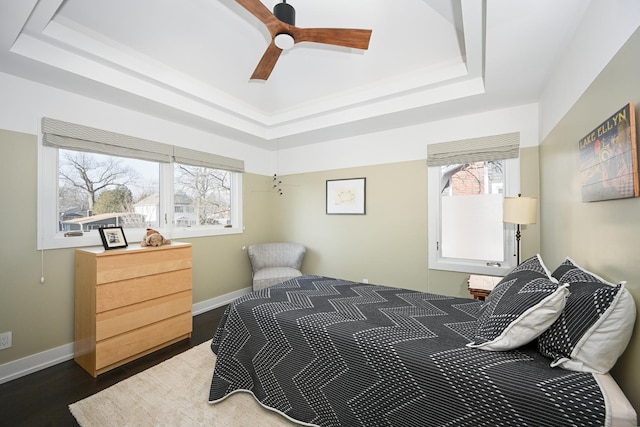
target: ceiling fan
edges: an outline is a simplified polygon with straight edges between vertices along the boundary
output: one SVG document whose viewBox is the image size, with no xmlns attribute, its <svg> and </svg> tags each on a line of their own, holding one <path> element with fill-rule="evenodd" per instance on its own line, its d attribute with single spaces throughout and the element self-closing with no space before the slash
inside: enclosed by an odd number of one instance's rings
<svg viewBox="0 0 640 427">
<path fill-rule="evenodd" d="M 235 0 L 242 6 L 266 25 L 271 35 L 272 40 L 253 73 L 250 79 L 267 80 L 283 50 L 291 48 L 295 43 L 304 42 L 312 42 L 360 49 L 367 50 L 372 30 L 354 29 L 312 28 L 301 28 L 295 26 L 295 9 L 284 0 L 275 6 L 272 14 L 260 0 Z"/>
</svg>

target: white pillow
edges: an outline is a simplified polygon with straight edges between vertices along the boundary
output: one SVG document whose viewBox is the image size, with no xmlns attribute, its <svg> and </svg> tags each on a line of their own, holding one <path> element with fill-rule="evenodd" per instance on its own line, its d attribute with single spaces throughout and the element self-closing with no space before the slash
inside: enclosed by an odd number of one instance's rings
<svg viewBox="0 0 640 427">
<path fill-rule="evenodd" d="M 540 353 L 553 359 L 551 366 L 564 368 L 572 371 L 602 373 L 608 372 L 614 365 L 627 346 L 633 331 L 636 315 L 635 303 L 631 294 L 625 287 L 625 281 L 615 285 L 580 267 L 568 257 L 554 272 L 553 276 L 562 282 L 569 284 L 570 295 L 562 314 L 554 324 L 538 338 L 538 348 Z"/>
</svg>

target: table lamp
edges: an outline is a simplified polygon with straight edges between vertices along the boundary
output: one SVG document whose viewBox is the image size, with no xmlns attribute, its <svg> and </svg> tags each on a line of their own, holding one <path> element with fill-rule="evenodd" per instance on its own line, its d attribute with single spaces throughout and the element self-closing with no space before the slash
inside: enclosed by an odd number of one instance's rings
<svg viewBox="0 0 640 427">
<path fill-rule="evenodd" d="M 537 198 L 527 197 L 521 197 L 521 193 L 516 197 L 504 197 L 503 214 L 503 222 L 507 223 L 516 224 L 516 235 L 517 265 L 520 265 L 520 242 L 521 238 L 520 225 L 532 224 L 536 224 L 537 204 Z"/>
</svg>

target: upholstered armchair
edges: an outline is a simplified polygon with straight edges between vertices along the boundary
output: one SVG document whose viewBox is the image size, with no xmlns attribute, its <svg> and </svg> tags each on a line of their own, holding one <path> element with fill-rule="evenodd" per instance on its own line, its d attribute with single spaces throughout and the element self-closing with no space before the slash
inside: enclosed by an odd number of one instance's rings
<svg viewBox="0 0 640 427">
<path fill-rule="evenodd" d="M 269 287 L 294 277 L 303 275 L 300 270 L 302 262 L 306 252 L 305 246 L 295 243 L 264 243 L 249 246 L 248 253 L 251 262 L 253 273 L 253 291 Z"/>
</svg>

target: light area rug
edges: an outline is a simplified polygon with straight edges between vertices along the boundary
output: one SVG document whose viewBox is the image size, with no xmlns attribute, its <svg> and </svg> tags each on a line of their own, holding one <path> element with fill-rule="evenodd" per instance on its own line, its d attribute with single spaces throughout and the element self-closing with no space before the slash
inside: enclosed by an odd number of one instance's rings
<svg viewBox="0 0 640 427">
<path fill-rule="evenodd" d="M 210 348 L 210 341 L 192 348 L 170 359 L 118 383 L 96 394 L 70 405 L 70 411 L 82 427 L 135 426 L 245 426 L 284 427 L 299 426 L 278 413 L 264 408 L 255 399 L 251 393 L 245 392 L 234 393 L 223 401 L 215 404 L 209 404 L 208 400 L 212 374 L 216 359 Z"/>
</svg>

